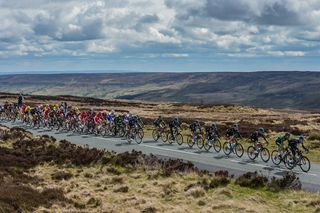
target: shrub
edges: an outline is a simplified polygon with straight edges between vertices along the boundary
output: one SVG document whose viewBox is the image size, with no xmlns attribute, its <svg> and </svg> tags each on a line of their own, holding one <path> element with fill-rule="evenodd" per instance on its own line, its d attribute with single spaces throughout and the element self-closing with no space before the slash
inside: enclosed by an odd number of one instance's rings
<svg viewBox="0 0 320 213">
<path fill-rule="evenodd" d="M 144 209 L 140 212 L 145 213 L 156 213 L 157 211 L 158 210 L 154 207 L 148 207 Z"/>
<path fill-rule="evenodd" d="M 127 186 L 122 186 L 114 190 L 114 192 L 118 192 L 127 193 L 129 191 L 129 187 Z"/>
<path fill-rule="evenodd" d="M 274 191 L 278 191 L 287 189 L 300 190 L 302 186 L 300 181 L 298 177 L 293 173 L 291 173 L 287 172 L 282 178 L 277 178 L 273 177 L 268 185 L 268 189 Z"/>
<path fill-rule="evenodd" d="M 320 141 L 320 132 L 318 131 L 311 131 L 309 134 L 309 135 L 308 139 L 311 140 L 316 140 Z"/>
<path fill-rule="evenodd" d="M 51 175 L 52 179 L 57 180 L 68 180 L 74 176 L 70 173 L 62 171 L 59 171 Z"/>
<path fill-rule="evenodd" d="M 191 195 L 193 198 L 197 198 L 202 197 L 205 195 L 205 192 L 203 188 L 199 186 L 195 187 L 194 187 L 190 189 L 187 191 L 187 195 Z"/>
<path fill-rule="evenodd" d="M 237 178 L 235 183 L 243 187 L 254 188 L 264 187 L 268 182 L 268 178 L 258 174 L 257 172 L 249 172 L 242 175 Z"/>
</svg>

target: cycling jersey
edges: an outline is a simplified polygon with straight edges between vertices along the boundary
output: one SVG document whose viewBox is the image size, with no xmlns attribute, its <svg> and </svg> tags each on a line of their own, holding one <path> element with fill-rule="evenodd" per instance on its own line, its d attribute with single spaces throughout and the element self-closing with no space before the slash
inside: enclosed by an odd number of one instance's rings
<svg viewBox="0 0 320 213">
<path fill-rule="evenodd" d="M 213 126 L 208 126 L 210 127 L 206 127 L 206 129 L 205 129 L 209 140 L 215 139 L 213 138 L 216 136 L 220 137 L 219 136 L 219 135 L 217 127 Z"/>
<path fill-rule="evenodd" d="M 258 131 L 257 131 L 253 133 L 252 133 L 250 137 L 250 140 L 255 143 L 256 142 L 260 141 L 259 140 L 259 138 L 263 138 L 267 143 L 267 140 L 265 134 L 262 133 Z"/>
<path fill-rule="evenodd" d="M 287 139 L 288 141 L 288 138 L 284 136 L 280 136 L 282 137 L 278 137 L 275 142 L 276 142 L 277 145 L 282 148 L 284 147 L 284 143 Z"/>
<path fill-rule="evenodd" d="M 298 145 L 301 144 L 301 146 L 302 146 L 304 150 L 308 150 L 304 145 L 304 144 L 302 141 L 301 143 L 299 139 L 291 139 L 289 140 L 288 141 L 288 145 L 293 155 L 295 156 L 298 151 L 299 153 L 299 150 Z"/>
<path fill-rule="evenodd" d="M 103 118 L 101 113 L 97 113 L 94 117 L 94 120 L 97 125 L 98 123 L 102 122 Z"/>
<path fill-rule="evenodd" d="M 44 112 L 44 118 L 47 120 L 49 118 L 49 114 L 50 110 L 48 109 L 47 108 Z"/>
<path fill-rule="evenodd" d="M 113 122 L 114 120 L 114 115 L 112 113 L 108 113 L 106 118 L 108 118 L 106 119 L 110 122 Z"/>
<path fill-rule="evenodd" d="M 161 127 L 162 123 L 164 126 L 165 124 L 162 118 L 158 118 L 153 122 L 155 127 Z"/>
<path fill-rule="evenodd" d="M 193 122 L 189 127 L 192 133 L 196 133 L 196 132 L 198 129 L 200 133 L 201 131 L 201 127 L 199 123 L 195 122 Z"/>
<path fill-rule="evenodd" d="M 240 134 L 239 130 L 233 127 L 232 127 L 228 129 L 227 129 L 226 133 L 227 137 L 234 137 L 241 138 L 241 134 Z"/>
</svg>

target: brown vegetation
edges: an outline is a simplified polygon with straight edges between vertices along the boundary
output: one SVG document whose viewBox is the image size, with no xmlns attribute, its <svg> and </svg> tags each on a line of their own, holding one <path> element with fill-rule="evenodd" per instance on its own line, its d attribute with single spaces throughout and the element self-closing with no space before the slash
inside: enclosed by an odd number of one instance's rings
<svg viewBox="0 0 320 213">
<path fill-rule="evenodd" d="M 298 192 L 289 199 L 294 201 L 303 194 L 309 200 L 294 208 L 278 202 L 278 199 L 287 199 L 291 192 L 285 191 L 289 189 L 299 189 L 292 183 L 297 183 L 297 179 L 293 175 L 288 175 L 281 179 L 268 180 L 256 173 L 252 173 L 241 176 L 234 182 L 233 177 L 226 171 L 219 171 L 213 174 L 198 170 L 190 163 L 179 160 L 161 160 L 154 156 L 135 151 L 122 153 L 107 152 L 74 145 L 66 141 L 58 141 L 47 136 L 39 137 L 33 137 L 30 133 L 18 128 L 9 129 L 0 127 L 0 212 L 50 211 L 89 212 L 107 211 L 112 212 L 191 212 L 225 210 L 226 205 L 230 211 L 253 211 L 262 205 L 271 211 L 280 211 L 286 209 L 304 211 L 314 210 L 319 207 L 320 196 L 303 192 Z M 271 191 L 281 191 L 272 198 L 268 197 Z M 251 193 L 259 193 L 259 197 L 252 198 Z M 260 191 L 249 191 L 245 188 L 253 190 L 258 187 Z"/>
</svg>

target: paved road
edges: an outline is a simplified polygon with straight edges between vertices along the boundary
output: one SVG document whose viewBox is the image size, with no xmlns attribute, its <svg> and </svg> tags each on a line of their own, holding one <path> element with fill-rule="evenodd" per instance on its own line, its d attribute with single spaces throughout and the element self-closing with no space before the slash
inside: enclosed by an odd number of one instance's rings
<svg viewBox="0 0 320 213">
<path fill-rule="evenodd" d="M 88 144 L 90 147 L 94 147 L 102 149 L 112 150 L 116 152 L 122 152 L 134 150 L 141 151 L 146 154 L 153 154 L 163 158 L 177 158 L 192 162 L 200 169 L 211 171 L 226 170 L 235 175 L 239 175 L 249 171 L 257 171 L 269 177 L 275 176 L 276 177 L 280 177 L 288 170 L 283 166 L 274 166 L 271 160 L 267 163 L 262 162 L 260 159 L 253 161 L 250 160 L 245 153 L 241 159 L 235 156 L 226 157 L 223 152 L 217 153 L 213 151 L 208 152 L 199 150 L 195 148 L 191 150 L 187 145 L 181 146 L 174 144 L 170 145 L 170 144 L 159 142 L 155 142 L 151 139 L 144 139 L 143 143 L 139 145 L 134 142 L 130 145 L 124 140 L 117 138 L 108 138 L 73 134 L 69 133 L 46 130 L 47 129 L 33 129 L 23 126 L 19 123 L 4 122 L 0 120 L 0 123 L 9 127 L 19 126 L 24 128 L 36 135 L 44 135 L 44 134 L 55 137 L 59 140 L 65 139 L 73 143 L 80 145 L 84 145 Z M 303 185 L 303 189 L 320 192 L 320 165 L 318 164 L 312 163 L 310 171 L 307 173 L 302 172 L 299 167 L 293 170 L 299 177 Z"/>
</svg>

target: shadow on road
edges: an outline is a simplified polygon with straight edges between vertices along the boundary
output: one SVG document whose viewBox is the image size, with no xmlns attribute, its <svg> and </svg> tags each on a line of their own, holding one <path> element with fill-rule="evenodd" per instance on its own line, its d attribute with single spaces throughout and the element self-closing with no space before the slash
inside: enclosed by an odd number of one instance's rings
<svg viewBox="0 0 320 213">
<path fill-rule="evenodd" d="M 163 143 L 161 144 L 157 144 L 157 146 L 174 146 L 171 144 L 167 143 Z"/>
<path fill-rule="evenodd" d="M 149 144 L 150 143 L 151 144 L 156 143 L 160 143 L 156 141 L 143 141 L 143 143 Z"/>
<path fill-rule="evenodd" d="M 52 132 L 52 130 L 48 130 L 50 129 L 46 130 L 40 130 L 37 132 L 41 133 Z"/>
<path fill-rule="evenodd" d="M 200 150 L 193 152 L 199 154 L 206 153 L 210 153 L 210 152 L 203 150 Z"/>
<path fill-rule="evenodd" d="M 218 159 L 229 158 L 224 155 L 219 155 L 221 156 L 214 156 L 213 158 L 220 160 Z"/>
<path fill-rule="evenodd" d="M 183 146 L 185 147 L 179 147 L 178 150 L 191 150 L 193 149 L 187 146 Z"/>
</svg>

